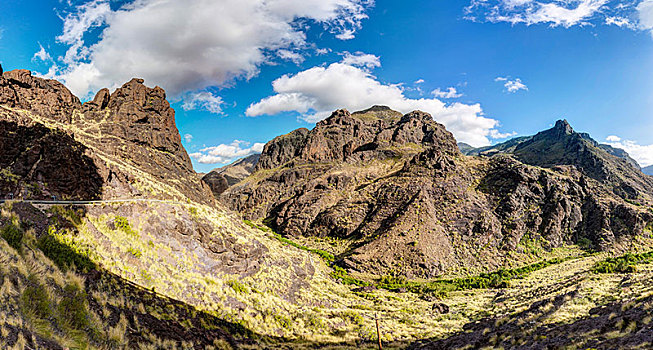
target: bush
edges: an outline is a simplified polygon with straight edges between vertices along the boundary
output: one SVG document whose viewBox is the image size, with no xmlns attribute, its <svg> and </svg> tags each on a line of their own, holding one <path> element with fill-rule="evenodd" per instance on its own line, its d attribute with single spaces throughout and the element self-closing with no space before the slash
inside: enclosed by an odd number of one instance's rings
<svg viewBox="0 0 653 350">
<path fill-rule="evenodd" d="M 79 270 L 86 272 L 95 269 L 96 267 L 95 263 L 88 258 L 88 256 L 81 254 L 60 240 L 56 235 L 56 231 L 54 227 L 50 227 L 48 234 L 44 234 L 37 242 L 37 247 L 61 269 L 65 271 L 74 266 Z"/>
<path fill-rule="evenodd" d="M 23 233 L 21 229 L 17 225 L 13 223 L 9 223 L 3 227 L 0 233 L 0 236 L 7 241 L 10 246 L 19 251 L 21 250 L 22 245 Z"/>
<path fill-rule="evenodd" d="M 593 270 L 596 273 L 632 273 L 637 271 L 636 264 L 650 262 L 653 258 L 653 251 L 649 252 L 637 254 L 628 253 L 619 257 L 609 258 L 598 262 L 594 265 Z"/>
<path fill-rule="evenodd" d="M 74 283 L 65 285 L 63 292 L 64 294 L 62 299 L 57 308 L 58 314 L 62 324 L 63 322 L 72 328 L 80 330 L 86 328 L 89 324 L 89 314 L 87 302 L 87 294 L 80 286 Z"/>
<path fill-rule="evenodd" d="M 120 230 L 129 235 L 135 236 L 139 236 L 138 235 L 131 227 L 129 222 L 127 218 L 120 216 L 116 216 L 114 220 L 115 227 Z"/>
<path fill-rule="evenodd" d="M 50 301 L 46 290 L 39 282 L 35 275 L 29 275 L 26 286 L 21 297 L 21 300 L 23 307 L 35 316 L 44 319 L 49 318 L 52 314 L 52 310 L 50 305 Z"/>
<path fill-rule="evenodd" d="M 249 291 L 247 287 L 243 284 L 235 280 L 229 280 L 225 283 L 228 285 L 235 291 L 240 294 L 248 293 Z"/>
</svg>

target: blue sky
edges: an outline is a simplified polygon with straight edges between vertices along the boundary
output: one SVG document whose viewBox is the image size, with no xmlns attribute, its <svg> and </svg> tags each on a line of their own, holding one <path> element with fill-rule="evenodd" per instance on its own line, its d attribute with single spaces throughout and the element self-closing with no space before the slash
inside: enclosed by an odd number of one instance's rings
<svg viewBox="0 0 653 350">
<path fill-rule="evenodd" d="M 404 112 L 422 108 L 448 127 L 459 140 L 478 145 L 500 142 L 514 135 L 531 134 L 548 127 L 559 118 L 567 118 L 577 130 L 589 132 L 596 139 L 628 150 L 643 166 L 653 163 L 653 0 L 614 1 L 604 0 L 514 0 L 418 1 L 360 0 L 209 0 L 61 1 L 3 0 L 0 5 L 0 60 L 5 70 L 25 68 L 62 81 L 85 101 L 102 87 L 115 88 L 135 76 L 146 78 L 146 84 L 165 88 L 177 112 L 177 123 L 196 170 L 204 172 L 261 149 L 264 142 L 302 126 L 309 128 L 336 108 L 362 109 L 374 104 L 385 104 Z"/>
</svg>

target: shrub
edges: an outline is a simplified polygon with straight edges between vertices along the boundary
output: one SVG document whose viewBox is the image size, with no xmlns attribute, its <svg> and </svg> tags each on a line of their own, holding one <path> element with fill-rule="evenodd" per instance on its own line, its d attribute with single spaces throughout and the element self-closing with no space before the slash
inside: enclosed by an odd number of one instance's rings
<svg viewBox="0 0 653 350">
<path fill-rule="evenodd" d="M 21 296 L 21 300 L 23 307 L 35 316 L 43 319 L 48 318 L 52 315 L 52 311 L 48 294 L 43 285 L 40 284 L 36 276 L 32 274 L 28 276 L 28 279 L 24 290 Z"/>
<path fill-rule="evenodd" d="M 116 216 L 114 220 L 115 227 L 120 230 L 129 235 L 135 236 L 139 236 L 138 235 L 131 227 L 129 222 L 127 218 L 120 216 Z"/>
<path fill-rule="evenodd" d="M 248 288 L 243 284 L 235 280 L 229 280 L 225 283 L 228 285 L 235 291 L 240 294 L 243 294 L 248 292 Z"/>
<path fill-rule="evenodd" d="M 60 268 L 64 271 L 74 266 L 81 271 L 89 271 L 95 269 L 96 267 L 95 263 L 89 259 L 89 257 L 78 252 L 60 240 L 56 233 L 56 230 L 52 225 L 46 234 L 44 234 L 37 242 L 37 247 Z"/>
<path fill-rule="evenodd" d="M 86 328 L 89 324 L 89 314 L 87 302 L 87 294 L 80 286 L 74 283 L 70 283 L 65 286 L 63 292 L 64 294 L 62 299 L 57 308 L 58 315 L 62 323 L 69 325 L 72 328 L 80 330 Z"/>
<path fill-rule="evenodd" d="M 129 253 L 133 256 L 137 258 L 141 257 L 142 255 L 141 251 L 138 249 L 131 247 L 128 250 Z"/>
<path fill-rule="evenodd" d="M 650 262 L 653 258 L 653 251 L 649 252 L 636 254 L 630 253 L 617 257 L 610 258 L 597 262 L 592 269 L 595 273 L 632 273 L 637 271 L 636 264 Z"/>
<path fill-rule="evenodd" d="M 22 231 L 14 222 L 10 222 L 1 229 L 0 236 L 5 239 L 10 246 L 19 251 L 21 250 L 23 235 Z"/>
</svg>

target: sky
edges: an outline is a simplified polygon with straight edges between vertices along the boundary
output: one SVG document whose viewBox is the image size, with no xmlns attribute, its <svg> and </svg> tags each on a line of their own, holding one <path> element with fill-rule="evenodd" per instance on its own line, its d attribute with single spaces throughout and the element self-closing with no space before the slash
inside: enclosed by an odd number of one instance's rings
<svg viewBox="0 0 653 350">
<path fill-rule="evenodd" d="M 643 167 L 653 164 L 653 0 L 472 0 L 446 1 L 334 0 L 1 0 L 0 5 L 0 62 L 5 70 L 29 69 L 39 76 L 60 80 L 84 102 L 105 86 L 113 90 L 134 77 L 144 78 L 147 86 L 162 86 L 176 111 L 176 122 L 196 171 L 205 172 L 261 150 L 267 141 L 301 127 L 311 128 L 336 109 L 361 110 L 374 105 L 386 105 L 405 114 L 416 109 L 427 111 L 459 140 L 475 146 L 494 144 L 519 135 L 530 135 L 552 126 L 559 119 L 566 118 L 576 130 L 590 133 L 596 140 L 627 150 Z"/>
</svg>

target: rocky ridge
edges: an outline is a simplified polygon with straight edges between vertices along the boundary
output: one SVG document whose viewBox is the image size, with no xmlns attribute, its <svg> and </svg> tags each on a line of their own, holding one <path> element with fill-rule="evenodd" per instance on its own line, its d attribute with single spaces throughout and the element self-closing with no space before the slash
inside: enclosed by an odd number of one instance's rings
<svg viewBox="0 0 653 350">
<path fill-rule="evenodd" d="M 35 199 L 52 197 L 82 199 L 144 198 L 181 199 L 189 198 L 197 202 L 212 203 L 213 197 L 208 187 L 202 184 L 196 177 L 189 157 L 181 144 L 181 139 L 175 124 L 174 111 L 166 100 L 164 89 L 145 87 L 143 79 L 133 79 L 112 93 L 107 89 L 100 90 L 93 100 L 84 104 L 59 82 L 35 77 L 28 70 L 16 70 L 3 73 L 0 79 L 0 118 L 4 136 L 0 141 L 0 147 L 3 151 L 2 164 L 3 174 L 0 184 L 2 198 L 9 196 Z"/>
<path fill-rule="evenodd" d="M 586 135 L 574 132 L 566 121 L 560 121 L 552 129 L 510 144 L 510 152 L 501 152 L 491 157 L 466 157 L 461 153 L 453 136 L 424 112 L 413 112 L 403 116 L 385 107 L 374 107 L 370 110 L 351 114 L 345 110 L 336 111 L 312 130 L 299 129 L 271 141 L 265 146 L 255 173 L 222 194 L 221 201 L 249 218 L 262 220 L 280 233 L 289 236 L 335 237 L 348 246 L 338 258 L 341 265 L 355 271 L 378 274 L 400 274 L 410 277 L 432 277 L 467 269 L 495 269 L 512 259 L 511 255 L 525 252 L 527 243 L 532 241 L 546 249 L 586 240 L 596 249 L 612 249 L 645 232 L 653 217 L 646 208 L 650 203 L 651 182 L 625 159 L 612 155 Z"/>
</svg>

